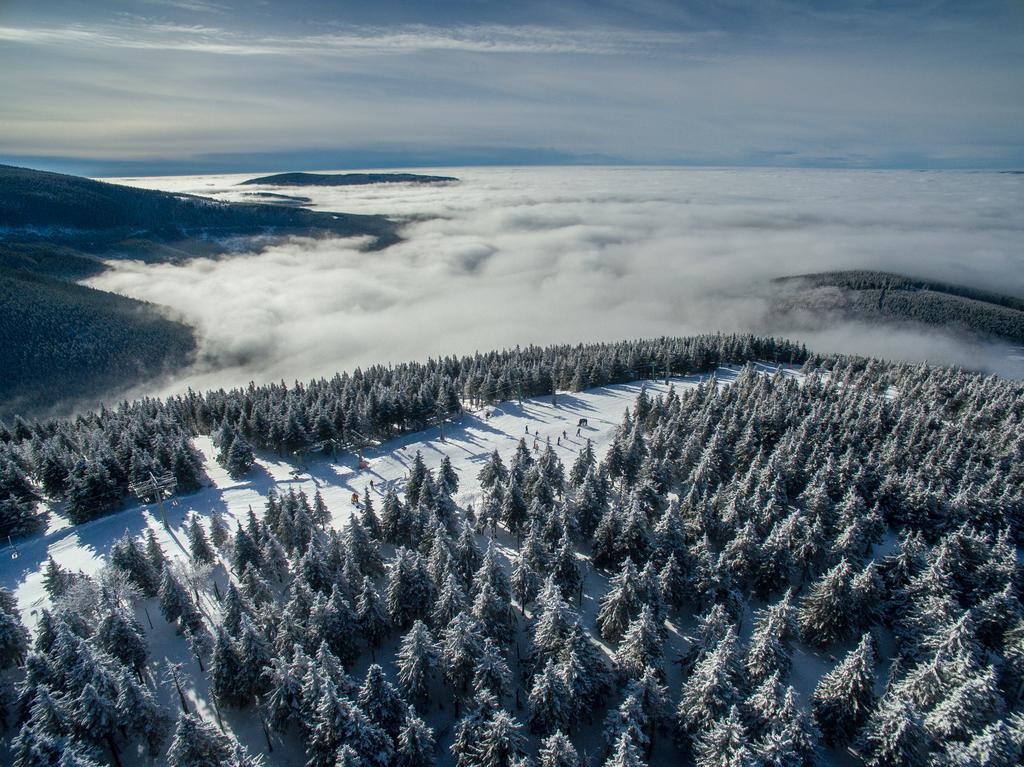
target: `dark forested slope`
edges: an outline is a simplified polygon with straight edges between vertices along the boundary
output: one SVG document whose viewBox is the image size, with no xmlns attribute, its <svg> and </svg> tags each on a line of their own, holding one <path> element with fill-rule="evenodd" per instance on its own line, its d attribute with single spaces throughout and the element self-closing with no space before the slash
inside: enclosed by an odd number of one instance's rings
<svg viewBox="0 0 1024 767">
<path fill-rule="evenodd" d="M 45 410 L 57 403 L 68 403 L 101 391 L 123 389 L 172 368 L 186 364 L 194 353 L 195 343 L 191 328 L 162 316 L 154 306 L 124 297 L 25 271 L 0 267 L 0 390 L 0 417 Z"/>
<path fill-rule="evenodd" d="M 801 275 L 779 279 L 775 282 L 787 289 L 774 303 L 775 311 L 785 316 L 799 310 L 848 319 L 901 321 L 940 327 L 979 336 L 996 337 L 1024 344 L 1024 300 L 1013 297 L 953 284 L 917 279 L 884 272 L 854 270 Z"/>
<path fill-rule="evenodd" d="M 93 247 L 102 247 L 123 238 L 172 242 L 194 237 L 208 239 L 223 236 L 252 235 L 269 233 L 292 234 L 326 233 L 341 236 L 371 235 L 386 245 L 395 239 L 394 224 L 384 217 L 312 211 L 284 206 L 253 203 L 228 203 L 191 195 L 134 188 L 65 175 L 0 165 L 0 240 L 15 241 L 41 239 L 52 241 L 73 241 Z"/>
<path fill-rule="evenodd" d="M 396 225 L 385 217 L 311 211 L 294 206 L 222 202 L 195 196 L 129 187 L 72 176 L 0 165 L 0 403 L 0 416 L 33 415 L 56 408 L 69 408 L 138 383 L 187 362 L 196 347 L 190 329 L 165 318 L 153 306 L 72 284 L 103 271 L 105 260 L 126 258 L 157 262 L 177 262 L 200 256 L 218 256 L 246 246 L 256 236 L 260 245 L 275 236 L 369 236 L 377 249 L 397 241 Z"/>
<path fill-rule="evenodd" d="M 293 172 L 260 177 L 241 182 L 244 185 L 295 186 L 353 186 L 386 183 L 408 183 L 423 184 L 450 183 L 459 181 L 454 177 L 425 175 L 406 173 L 358 173 L 332 174 Z"/>
</svg>

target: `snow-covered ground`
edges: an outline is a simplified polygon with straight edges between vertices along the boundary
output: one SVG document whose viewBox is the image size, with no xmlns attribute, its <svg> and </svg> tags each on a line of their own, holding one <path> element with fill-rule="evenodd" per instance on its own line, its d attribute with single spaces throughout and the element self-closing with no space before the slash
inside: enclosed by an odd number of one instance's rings
<svg viewBox="0 0 1024 767">
<path fill-rule="evenodd" d="M 369 494 L 378 501 L 389 486 L 399 489 L 418 450 L 429 468 L 437 468 L 446 454 L 460 477 L 459 506 L 478 505 L 480 497 L 476 476 L 490 453 L 496 449 L 507 462 L 521 437 L 542 447 L 548 439 L 568 469 L 588 438 L 601 458 L 625 412 L 645 386 L 652 396 L 696 385 L 708 376 L 691 376 L 663 381 L 640 381 L 577 393 L 559 392 L 554 406 L 550 396 L 506 403 L 476 412 L 467 412 L 447 423 L 443 441 L 437 428 L 394 439 L 364 454 L 368 467 L 359 471 L 356 456 L 342 455 L 336 463 L 324 456 L 306 462 L 304 467 L 263 453 L 248 477 L 236 482 L 213 460 L 214 450 L 209 437 L 195 440 L 204 457 L 209 486 L 191 495 L 176 498 L 166 504 L 167 529 L 161 523 L 159 509 L 152 505 L 130 507 L 118 513 L 78 526 L 69 525 L 54 509 L 47 532 L 0 551 L 0 584 L 15 592 L 26 625 L 33 627 L 47 598 L 42 586 L 42 570 L 49 555 L 66 568 L 92 573 L 99 569 L 113 542 L 127 530 L 135 536 L 151 527 L 169 557 L 187 558 L 187 537 L 182 523 L 193 511 L 207 518 L 214 510 L 244 521 L 250 507 L 261 515 L 270 488 L 320 491 L 332 513 L 332 524 L 341 528 L 353 510 L 352 493 L 361 494 L 374 482 Z M 160 615 L 154 599 L 141 604 L 138 617 L 148 632 L 151 650 L 150 671 L 156 679 L 162 678 L 168 663 L 181 663 L 191 680 L 186 693 L 192 708 L 211 720 L 216 720 L 207 691 L 207 682 L 182 640 Z M 295 737 L 273 735 L 274 751 L 270 752 L 260 723 L 253 711 L 222 711 L 225 726 L 253 751 L 264 753 L 273 765 L 301 765 L 306 761 Z M 681 681 L 680 668 L 671 661 L 686 644 L 685 636 L 694 626 L 694 617 L 687 615 L 670 628 L 665 656 L 669 697 L 677 697 Z M 799 652 L 794 661 L 794 682 L 805 699 L 818 677 L 832 665 L 829 658 Z M 578 606 L 586 625 L 593 628 L 601 596 L 605 593 L 607 576 L 586 567 L 583 600 Z M 574 739 L 582 752 L 599 758 L 602 752 L 601 717 L 581 727 Z M 437 732 L 441 754 L 447 753 L 453 712 L 437 708 L 425 717 Z M 652 762 L 676 757 L 666 738 L 657 740 Z M 735 367 L 720 367 L 714 374 L 720 385 L 727 385 L 740 371 Z M 504 554 L 511 555 L 516 542 L 500 532 L 496 541 Z M 165 686 L 161 697 L 172 712 L 178 704 L 172 688 Z M 371 660 L 365 654 L 350 672 L 359 679 Z M 211 618 L 218 612 L 212 599 L 203 597 L 203 609 Z M 382 649 L 387 658 L 398 642 L 397 636 Z M 524 626 L 519 622 L 520 646 L 528 640 Z M 583 417 L 588 423 L 577 437 L 577 422 Z M 773 373 L 775 366 L 759 365 L 760 372 Z M 801 376 L 796 370 L 786 369 L 784 375 Z M 526 710 L 515 711 L 522 720 Z"/>
</svg>

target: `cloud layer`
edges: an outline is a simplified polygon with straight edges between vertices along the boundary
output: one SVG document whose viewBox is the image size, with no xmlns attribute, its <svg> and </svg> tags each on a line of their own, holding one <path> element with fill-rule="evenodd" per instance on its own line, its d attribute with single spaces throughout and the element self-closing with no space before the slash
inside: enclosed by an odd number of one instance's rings
<svg viewBox="0 0 1024 767">
<path fill-rule="evenodd" d="M 788 333 L 819 349 L 954 362 L 1012 371 L 1005 348 L 965 345 L 939 333 L 889 331 L 848 323 L 826 329 L 777 327 L 766 323 L 767 281 L 776 276 L 838 268 L 878 268 L 1024 295 L 1020 247 L 1024 226 L 1024 176 L 992 173 L 553 168 L 533 169 L 450 169 L 463 183 L 442 187 L 388 186 L 303 189 L 322 209 L 382 213 L 406 219 L 405 241 L 382 252 L 363 252 L 354 241 L 296 239 L 263 251 L 220 260 L 198 259 L 185 265 L 119 264 L 90 284 L 168 306 L 199 327 L 207 365 L 170 384 L 168 390 L 320 376 L 362 365 L 531 343 L 595 340 L 719 330 Z M 127 180 L 134 184 L 243 200 L 234 184 L 246 177 L 183 177 Z"/>
</svg>

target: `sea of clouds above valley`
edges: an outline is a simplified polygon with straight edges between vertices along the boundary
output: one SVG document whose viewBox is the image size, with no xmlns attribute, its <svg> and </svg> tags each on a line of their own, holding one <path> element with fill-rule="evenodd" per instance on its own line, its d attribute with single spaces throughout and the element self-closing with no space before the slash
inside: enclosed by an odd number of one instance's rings
<svg viewBox="0 0 1024 767">
<path fill-rule="evenodd" d="M 258 252 L 173 265 L 120 262 L 88 284 L 167 306 L 199 329 L 203 353 L 199 366 L 160 389 L 242 385 L 250 381 L 308 379 L 364 365 L 533 343 L 569 342 L 723 330 L 790 335 L 815 349 L 957 363 L 1020 375 L 1023 364 L 1002 347 L 965 343 L 936 332 L 917 332 L 844 323 L 827 328 L 776 326 L 766 319 L 772 277 L 815 271 L 856 268 L 882 269 L 1024 295 L 1024 176 L 1001 173 L 573 167 L 569 168 L 475 168 L 426 171 L 459 176 L 460 184 L 439 186 L 390 185 L 269 190 L 311 197 L 318 209 L 383 214 L 405 221 L 401 244 L 368 253 L 356 241 L 295 239 Z M 249 176 L 199 176 L 123 180 L 134 185 L 241 200 L 257 188 L 235 186 Z"/>
</svg>

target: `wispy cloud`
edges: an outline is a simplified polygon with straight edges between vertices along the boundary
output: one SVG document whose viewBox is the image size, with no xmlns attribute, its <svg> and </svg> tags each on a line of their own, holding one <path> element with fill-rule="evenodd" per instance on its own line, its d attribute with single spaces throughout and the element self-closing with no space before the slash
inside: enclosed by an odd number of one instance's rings
<svg viewBox="0 0 1024 767">
<path fill-rule="evenodd" d="M 449 51 L 482 54 L 569 54 L 618 55 L 671 50 L 684 50 L 700 41 L 719 36 L 715 32 L 692 33 L 605 29 L 579 29 L 569 30 L 538 26 L 477 25 L 446 27 L 415 25 L 391 28 L 352 27 L 336 33 L 296 36 L 249 36 L 208 26 L 149 23 L 142 24 L 99 26 L 71 25 L 60 27 L 0 27 L 0 40 L 29 45 L 77 45 L 113 48 L 179 51 L 238 56 L 355 55 L 434 51 Z"/>
</svg>

